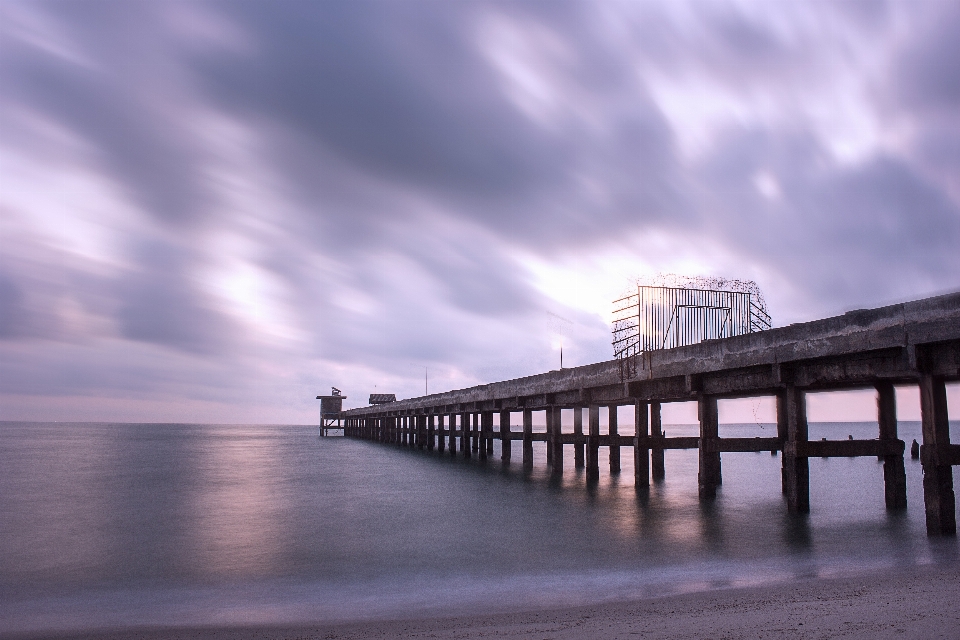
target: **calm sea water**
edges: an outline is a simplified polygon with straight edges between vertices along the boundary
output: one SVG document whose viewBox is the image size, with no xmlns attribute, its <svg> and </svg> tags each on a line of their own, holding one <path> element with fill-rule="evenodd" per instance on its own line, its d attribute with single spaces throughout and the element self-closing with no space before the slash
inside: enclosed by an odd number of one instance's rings
<svg viewBox="0 0 960 640">
<path fill-rule="evenodd" d="M 498 458 L 485 463 L 335 437 L 317 438 L 317 427 L 132 424 L 0 423 L 0 632 L 148 625 L 260 623 L 358 619 L 483 611 L 585 603 L 854 572 L 875 567 L 958 561 L 958 540 L 929 540 L 924 531 L 920 465 L 907 458 L 908 512 L 888 515 L 883 504 L 882 465 L 873 458 L 810 459 L 812 513 L 807 518 L 788 515 L 780 491 L 780 459 L 767 453 L 724 454 L 721 496 L 709 506 L 697 501 L 697 451 L 668 451 L 666 481 L 640 497 L 633 488 L 632 450 L 623 449 L 621 475 L 603 474 L 597 487 L 587 488 L 568 451 L 565 476 L 552 481 L 543 468 L 544 446 L 537 442 L 537 469 L 526 475 L 517 462 L 504 468 Z M 812 423 L 810 438 L 876 437 L 876 423 Z M 721 436 L 767 436 L 776 433 L 772 425 L 721 425 Z M 919 423 L 900 423 L 901 439 L 919 438 Z M 667 435 L 696 435 L 696 426 L 666 426 Z"/>
</svg>

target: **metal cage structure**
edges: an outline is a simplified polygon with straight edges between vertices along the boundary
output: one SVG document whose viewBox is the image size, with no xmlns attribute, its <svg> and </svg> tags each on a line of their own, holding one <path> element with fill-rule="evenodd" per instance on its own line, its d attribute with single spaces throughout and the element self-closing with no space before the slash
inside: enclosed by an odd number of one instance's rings
<svg viewBox="0 0 960 640">
<path fill-rule="evenodd" d="M 702 288 L 694 286 L 662 286 L 637 284 L 635 292 L 614 301 L 613 324 L 613 351 L 619 365 L 621 380 L 636 378 L 641 354 L 648 351 L 666 349 L 765 330 L 771 328 L 771 319 L 761 293 L 753 282 L 716 280 L 706 280 L 721 285 L 727 284 L 729 288 Z"/>
</svg>

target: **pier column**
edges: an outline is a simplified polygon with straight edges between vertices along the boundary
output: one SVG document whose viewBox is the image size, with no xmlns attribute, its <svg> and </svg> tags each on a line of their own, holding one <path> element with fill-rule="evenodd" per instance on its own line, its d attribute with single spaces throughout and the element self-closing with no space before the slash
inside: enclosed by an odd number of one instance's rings
<svg viewBox="0 0 960 640">
<path fill-rule="evenodd" d="M 512 454 L 512 444 L 510 418 L 511 412 L 504 410 L 500 412 L 499 425 L 501 444 L 501 459 L 504 461 L 510 461 Z"/>
<path fill-rule="evenodd" d="M 906 509 L 907 505 L 906 479 L 903 454 L 884 456 L 884 477 L 885 501 L 887 509 L 894 510 Z M 884 381 L 876 383 L 878 413 L 879 437 L 880 441 L 898 441 L 898 426 L 897 422 L 895 392 L 892 382 Z"/>
<path fill-rule="evenodd" d="M 618 431 L 618 405 L 612 405 L 608 407 L 608 430 L 610 438 L 609 456 L 610 470 L 611 474 L 619 473 L 621 469 L 619 434 Z"/>
<path fill-rule="evenodd" d="M 428 416 L 425 414 L 418 416 L 418 449 L 422 450 L 427 447 L 428 433 L 427 426 Z"/>
<path fill-rule="evenodd" d="M 470 414 L 470 450 L 476 453 L 480 450 L 480 414 L 474 412 Z"/>
<path fill-rule="evenodd" d="M 486 450 L 488 456 L 492 457 L 494 452 L 494 443 L 493 420 L 493 412 L 487 412 L 486 437 Z"/>
<path fill-rule="evenodd" d="M 435 425 L 435 416 L 431 414 L 432 415 L 427 416 L 427 450 L 432 451 L 435 447 L 435 440 L 436 436 Z"/>
<path fill-rule="evenodd" d="M 644 488 L 649 487 L 649 451 L 647 447 L 648 429 L 648 406 L 646 402 L 636 401 L 635 406 L 635 426 L 634 449 L 635 484 L 636 488 Z"/>
<path fill-rule="evenodd" d="M 778 397 L 778 422 L 781 417 L 785 422 L 786 439 L 783 450 L 783 482 L 789 511 L 797 513 L 809 513 L 809 462 L 807 457 L 798 455 L 798 444 L 808 440 L 808 428 L 806 414 L 805 392 L 790 384 Z M 782 402 L 782 411 L 779 409 Z"/>
<path fill-rule="evenodd" d="M 722 484 L 721 461 L 717 440 L 719 436 L 718 431 L 718 405 L 716 396 L 701 396 L 698 403 L 700 427 L 699 465 L 698 482 L 700 499 L 713 499 L 716 495 L 717 487 Z"/>
<path fill-rule="evenodd" d="M 545 425 L 546 429 L 546 440 L 545 444 L 546 458 L 547 467 L 552 467 L 554 449 L 552 437 L 551 421 L 550 408 L 548 407 L 544 412 Z"/>
<path fill-rule="evenodd" d="M 588 410 L 588 427 L 587 450 L 586 468 L 588 480 L 597 480 L 599 477 L 599 411 L 600 407 L 596 405 L 589 405 Z"/>
<path fill-rule="evenodd" d="M 478 440 L 478 456 L 481 461 L 487 460 L 488 454 L 487 441 L 488 433 L 488 429 L 492 429 L 492 413 L 488 412 L 483 412 L 479 414 L 480 421 L 479 425 Z"/>
<path fill-rule="evenodd" d="M 523 409 L 523 429 L 522 452 L 522 463 L 525 468 L 531 468 L 533 465 L 533 450 L 532 427 L 532 410 L 528 409 Z"/>
<path fill-rule="evenodd" d="M 575 406 L 573 415 L 574 419 L 574 423 L 573 427 L 574 431 L 574 464 L 575 468 L 579 469 L 584 467 L 584 447 L 583 420 L 582 422 L 583 412 L 581 406 Z"/>
<path fill-rule="evenodd" d="M 553 453 L 552 458 L 552 469 L 554 474 L 558 474 L 562 473 L 563 465 L 562 422 L 561 421 L 561 408 L 557 406 L 549 406 L 547 411 L 548 446 L 552 449 Z"/>
<path fill-rule="evenodd" d="M 451 413 L 449 416 L 449 452 L 451 456 L 456 456 L 457 452 L 457 414 Z"/>
<path fill-rule="evenodd" d="M 665 477 L 664 451 L 663 446 L 651 449 L 651 465 L 652 479 L 656 482 L 663 481 Z M 663 438 L 661 415 L 661 403 L 653 401 L 650 405 L 650 424 L 652 437 L 657 438 Z"/>
<path fill-rule="evenodd" d="M 923 483 L 927 534 L 931 536 L 956 535 L 956 518 L 952 468 L 948 461 L 942 461 L 941 457 L 949 447 L 950 441 L 946 387 L 944 378 L 923 373 L 920 379 L 920 388 L 922 431 L 923 444 L 921 448 L 921 461 L 923 472 Z"/>
<path fill-rule="evenodd" d="M 441 453 L 445 452 L 445 424 L 444 426 L 445 415 L 441 413 L 437 415 L 437 451 Z"/>
<path fill-rule="evenodd" d="M 471 450 L 470 435 L 470 426 L 471 418 L 469 413 L 462 413 L 460 417 L 461 427 L 461 450 L 463 457 L 470 458 L 472 454 Z"/>
</svg>

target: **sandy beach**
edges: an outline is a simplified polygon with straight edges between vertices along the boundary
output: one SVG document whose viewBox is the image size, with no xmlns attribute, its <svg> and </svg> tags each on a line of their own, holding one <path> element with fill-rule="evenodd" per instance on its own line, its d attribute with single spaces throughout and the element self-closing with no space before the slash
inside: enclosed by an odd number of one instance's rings
<svg viewBox="0 0 960 640">
<path fill-rule="evenodd" d="M 63 634 L 52 636 L 60 639 L 215 640 L 304 640 L 308 639 L 339 640 L 371 638 L 448 638 L 453 639 L 494 638 L 534 638 L 540 640 L 647 638 L 865 638 L 960 638 L 960 564 L 899 568 L 839 578 L 822 578 L 745 588 L 718 590 L 583 607 L 474 616 L 336 624 L 319 623 L 280 627 L 132 629 Z"/>
</svg>

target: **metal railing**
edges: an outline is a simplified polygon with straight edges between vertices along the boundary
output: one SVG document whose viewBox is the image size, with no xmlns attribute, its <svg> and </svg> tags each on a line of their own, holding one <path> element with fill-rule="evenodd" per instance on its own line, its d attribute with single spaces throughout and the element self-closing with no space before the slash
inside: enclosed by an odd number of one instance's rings
<svg viewBox="0 0 960 640">
<path fill-rule="evenodd" d="M 637 292 L 614 301 L 613 328 L 613 353 L 620 365 L 620 375 L 623 380 L 635 377 L 639 358 L 643 352 L 676 347 L 770 329 L 771 318 L 757 297 L 749 292 L 673 287 L 638 285 Z"/>
</svg>

